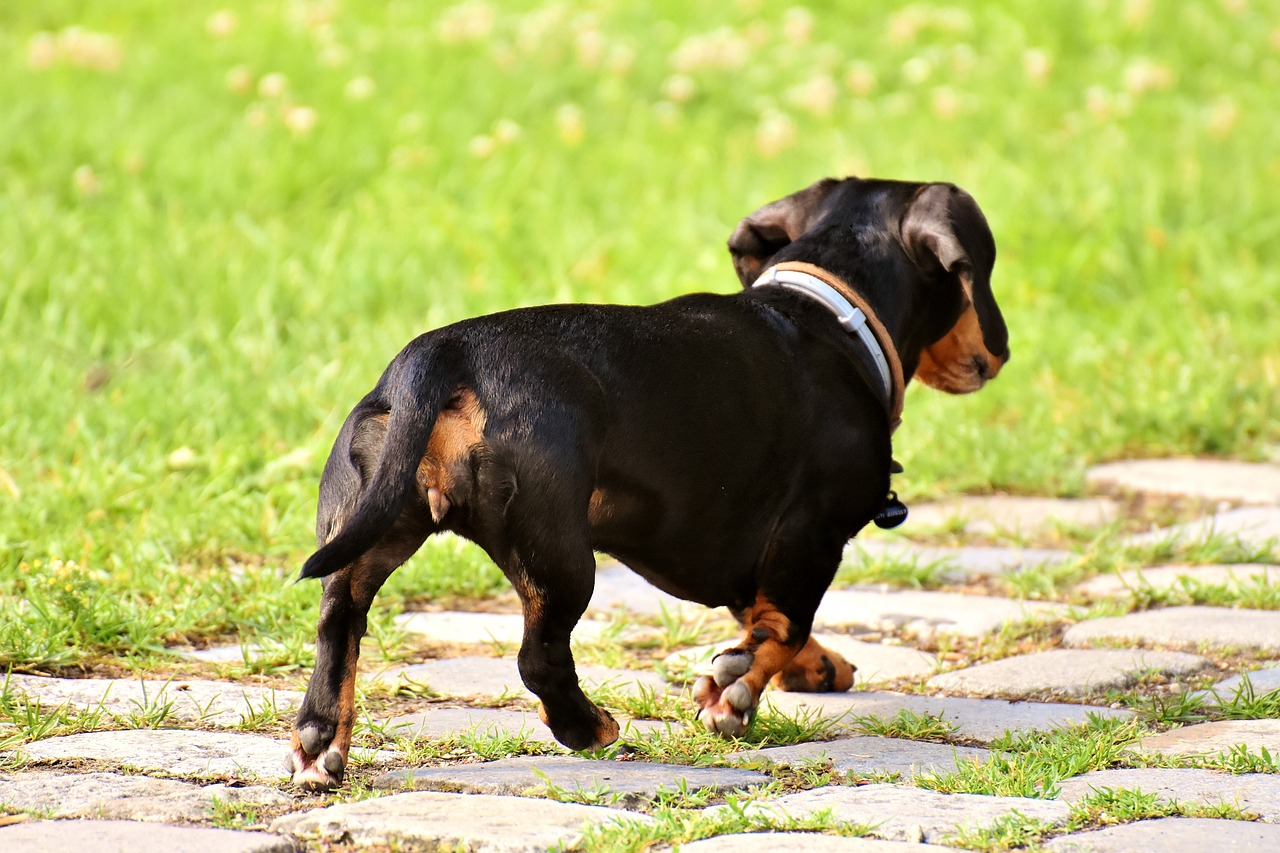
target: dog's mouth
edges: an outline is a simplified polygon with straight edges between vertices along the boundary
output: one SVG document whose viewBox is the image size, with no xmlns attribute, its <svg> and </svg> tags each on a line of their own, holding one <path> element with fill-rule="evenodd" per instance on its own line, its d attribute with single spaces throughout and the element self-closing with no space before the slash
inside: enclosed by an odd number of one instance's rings
<svg viewBox="0 0 1280 853">
<path fill-rule="evenodd" d="M 950 394 L 965 394 L 975 392 L 997 376 L 1009 358 L 1008 350 L 1003 356 L 994 356 L 984 350 L 977 353 L 959 354 L 942 345 L 945 341 L 923 350 L 915 375 L 927 386 Z"/>
</svg>

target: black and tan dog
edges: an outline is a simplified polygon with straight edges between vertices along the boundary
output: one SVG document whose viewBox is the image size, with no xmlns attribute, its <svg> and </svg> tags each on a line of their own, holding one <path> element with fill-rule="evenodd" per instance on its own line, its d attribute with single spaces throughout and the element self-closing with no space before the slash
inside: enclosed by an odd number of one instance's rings
<svg viewBox="0 0 1280 853">
<path fill-rule="evenodd" d="M 561 743 L 573 749 L 599 748 L 616 740 L 619 725 L 581 692 L 570 650 L 570 634 L 593 594 L 594 550 L 611 554 L 663 590 L 690 601 L 729 608 L 745 628 L 741 643 L 719 655 L 694 692 L 704 726 L 727 735 L 743 734 L 768 682 L 802 692 L 849 689 L 854 668 L 810 638 L 812 620 L 850 538 L 883 510 L 890 487 L 891 441 L 905 383 L 913 376 L 948 393 L 973 392 L 998 373 L 1008 356 L 1006 327 L 989 287 L 996 247 L 982 213 L 970 195 L 951 185 L 853 179 L 824 181 L 758 210 L 739 224 L 728 243 L 744 291 L 731 295 L 694 294 L 649 307 L 566 305 L 516 310 L 468 320 L 419 336 L 404 349 L 345 421 L 319 485 L 318 550 L 304 565 L 302 577 L 324 577 L 316 667 L 296 722 L 288 764 L 295 782 L 317 789 L 341 784 L 352 734 L 357 657 L 371 601 L 383 583 L 433 533 L 448 529 L 479 544 L 510 579 L 522 602 L 525 630 L 517 664 L 523 681 L 541 700 L 541 716 Z"/>
</svg>

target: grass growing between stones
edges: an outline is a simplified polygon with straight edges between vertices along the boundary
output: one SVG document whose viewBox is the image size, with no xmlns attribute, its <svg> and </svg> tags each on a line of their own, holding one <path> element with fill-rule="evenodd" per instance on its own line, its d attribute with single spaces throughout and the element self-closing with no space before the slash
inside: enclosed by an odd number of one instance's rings
<svg viewBox="0 0 1280 853">
<path fill-rule="evenodd" d="M 922 741 L 945 743 L 954 735 L 958 727 L 955 723 L 944 719 L 941 715 L 921 714 L 904 709 L 892 717 L 886 717 L 874 715 L 860 715 L 846 718 L 847 723 L 867 735 Z"/>
<path fill-rule="evenodd" d="M 992 853 L 1017 850 L 1040 850 L 1042 843 L 1058 836 L 1108 827 L 1143 820 L 1177 816 L 1182 817 L 1239 820 L 1251 820 L 1257 818 L 1229 803 L 1206 805 L 1167 799 L 1135 789 L 1100 789 L 1072 804 L 1069 819 L 1065 824 L 1055 824 L 1025 816 L 1015 812 L 983 827 L 967 828 L 947 837 L 946 844 L 962 849 Z"/>
<path fill-rule="evenodd" d="M 710 810 L 681 808 L 664 805 L 654 808 L 647 821 L 620 819 L 611 823 L 589 827 L 573 846 L 552 848 L 567 853 L 574 851 L 612 853 L 629 853 L 665 845 L 677 845 L 721 835 L 757 832 L 808 832 L 832 835 L 858 837 L 867 835 L 872 829 L 868 826 L 835 820 L 828 809 L 803 818 L 783 818 L 773 815 L 751 811 L 752 799 L 730 796 L 724 805 Z"/>
<path fill-rule="evenodd" d="M 1043 798 L 1056 797 L 1058 781 L 1092 770 L 1106 768 L 1119 760 L 1125 748 L 1141 736 L 1144 730 L 1138 722 L 1092 717 L 1087 724 L 1052 731 L 1007 735 L 991 743 L 992 754 L 984 761 L 963 762 L 953 772 L 921 774 L 916 781 L 917 785 L 944 793 L 956 793 Z"/>
</svg>

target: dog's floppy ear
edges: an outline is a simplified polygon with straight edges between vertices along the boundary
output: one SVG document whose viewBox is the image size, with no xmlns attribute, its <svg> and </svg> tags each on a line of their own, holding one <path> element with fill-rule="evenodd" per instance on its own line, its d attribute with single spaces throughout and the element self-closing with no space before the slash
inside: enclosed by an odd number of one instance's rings
<svg viewBox="0 0 1280 853">
<path fill-rule="evenodd" d="M 930 184 L 919 192 L 902 220 L 901 231 L 903 241 L 916 263 L 924 267 L 936 265 L 959 278 L 966 295 L 976 312 L 986 348 L 993 356 L 1003 356 L 1008 348 L 1007 329 L 991 289 L 991 276 L 996 254 L 994 239 L 984 216 L 974 199 L 966 192 L 951 184 Z"/>
<path fill-rule="evenodd" d="M 995 243 L 985 218 L 974 199 L 966 192 L 950 184 L 930 184 L 919 191 L 902 219 L 901 237 L 908 252 L 920 268 L 936 273 L 939 268 L 958 279 L 969 304 L 951 330 L 938 341 L 924 349 L 916 375 L 929 386 L 954 393 L 975 390 L 997 373 L 1008 356 L 1008 334 L 1006 325 L 991 289 L 991 276 L 996 254 Z"/>
<path fill-rule="evenodd" d="M 734 267 L 744 287 L 750 287 L 758 277 L 767 260 L 805 231 L 819 211 L 822 202 L 830 191 L 841 182 L 833 179 L 825 179 L 793 194 L 764 206 L 742 220 L 737 226 L 728 240 L 728 247 L 732 256 Z"/>
</svg>

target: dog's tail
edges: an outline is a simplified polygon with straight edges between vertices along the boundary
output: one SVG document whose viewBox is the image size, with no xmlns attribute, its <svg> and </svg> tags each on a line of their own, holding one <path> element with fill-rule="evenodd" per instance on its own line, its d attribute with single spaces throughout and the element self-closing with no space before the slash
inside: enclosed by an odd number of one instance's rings
<svg viewBox="0 0 1280 853">
<path fill-rule="evenodd" d="M 409 493 L 415 486 L 417 468 L 425 452 L 437 417 L 464 376 L 464 360 L 456 343 L 435 341 L 427 344 L 421 337 L 404 349 L 392 362 L 373 391 L 362 402 L 344 428 L 346 433 L 361 410 L 389 411 L 386 434 L 377 465 L 340 531 L 321 547 L 305 562 L 298 579 L 324 577 L 354 562 L 376 544 L 398 519 Z M 340 439 L 334 453 L 350 453 L 350 444 Z M 340 463 L 350 466 L 352 461 L 330 459 L 330 466 Z"/>
</svg>

